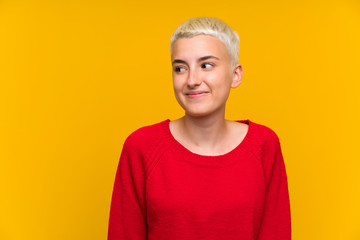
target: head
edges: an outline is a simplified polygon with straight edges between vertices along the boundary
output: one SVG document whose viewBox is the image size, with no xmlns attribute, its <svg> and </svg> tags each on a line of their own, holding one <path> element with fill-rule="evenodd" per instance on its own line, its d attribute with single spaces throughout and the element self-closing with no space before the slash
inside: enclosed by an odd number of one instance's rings
<svg viewBox="0 0 360 240">
<path fill-rule="evenodd" d="M 230 61 L 230 68 L 231 72 L 235 66 L 238 62 L 239 50 L 239 44 L 240 40 L 238 34 L 234 31 L 225 23 L 217 18 L 213 17 L 195 17 L 197 18 L 192 18 L 180 24 L 171 36 L 170 51 L 172 55 L 173 46 L 176 41 L 181 38 L 191 38 L 198 35 L 209 35 L 214 37 L 218 39 L 225 44 Z"/>
<path fill-rule="evenodd" d="M 233 31 L 223 22 L 215 18 L 202 17 L 190 19 L 179 26 L 172 35 L 171 42 L 171 54 L 173 82 L 176 99 L 185 111 L 187 116 L 207 117 L 224 115 L 225 111 L 225 105 L 231 89 L 239 86 L 242 78 L 242 66 L 238 64 L 239 42 L 238 35 Z"/>
</svg>

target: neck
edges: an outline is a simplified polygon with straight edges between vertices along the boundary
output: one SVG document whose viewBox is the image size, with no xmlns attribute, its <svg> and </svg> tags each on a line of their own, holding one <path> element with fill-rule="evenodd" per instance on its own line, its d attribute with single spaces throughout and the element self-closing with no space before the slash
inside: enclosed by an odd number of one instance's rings
<svg viewBox="0 0 360 240">
<path fill-rule="evenodd" d="M 214 149 L 217 144 L 223 140 L 227 132 L 227 120 L 225 120 L 224 111 L 223 113 L 217 114 L 217 116 L 198 117 L 194 117 L 189 115 L 185 115 L 185 116 L 181 118 L 181 123 L 184 136 L 194 145 L 203 149 Z"/>
</svg>

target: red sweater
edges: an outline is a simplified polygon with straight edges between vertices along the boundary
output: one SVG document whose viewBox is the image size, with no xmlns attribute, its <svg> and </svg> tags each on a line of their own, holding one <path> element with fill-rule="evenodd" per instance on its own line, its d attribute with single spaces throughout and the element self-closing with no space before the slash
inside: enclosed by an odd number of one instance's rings
<svg viewBox="0 0 360 240">
<path fill-rule="evenodd" d="M 275 132 L 268 127 L 246 120 L 239 121 L 249 125 L 248 131 L 243 141 L 233 150 L 223 155 L 217 156 L 206 156 L 193 153 L 180 144 L 172 135 L 169 128 L 169 119 L 159 123 L 141 128 L 132 133 L 125 141 L 117 170 L 113 192 L 109 219 L 108 240 L 267 240 L 291 240 L 291 224 L 287 177 L 279 140 Z"/>
</svg>

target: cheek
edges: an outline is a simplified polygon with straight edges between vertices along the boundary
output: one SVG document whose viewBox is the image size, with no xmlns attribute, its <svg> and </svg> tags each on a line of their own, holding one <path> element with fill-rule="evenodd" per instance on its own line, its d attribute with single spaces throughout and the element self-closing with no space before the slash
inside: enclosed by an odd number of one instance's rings
<svg viewBox="0 0 360 240">
<path fill-rule="evenodd" d="M 175 91 L 179 91 L 180 87 L 178 81 L 174 80 L 173 83 L 173 87 Z"/>
<path fill-rule="evenodd" d="M 221 77 L 212 82 L 212 88 L 214 93 L 221 98 L 227 97 L 229 94 L 231 86 L 231 81 L 223 76 Z"/>
<path fill-rule="evenodd" d="M 230 83 L 229 76 L 222 74 L 218 74 L 216 75 L 212 75 L 211 77 L 207 78 L 209 83 L 212 87 L 213 89 L 218 91 L 222 91 L 230 86 Z"/>
<path fill-rule="evenodd" d="M 181 77 L 179 76 L 174 76 L 173 74 L 173 85 L 174 89 L 180 91 L 178 90 L 182 90 L 183 86 L 182 82 L 183 82 Z"/>
</svg>

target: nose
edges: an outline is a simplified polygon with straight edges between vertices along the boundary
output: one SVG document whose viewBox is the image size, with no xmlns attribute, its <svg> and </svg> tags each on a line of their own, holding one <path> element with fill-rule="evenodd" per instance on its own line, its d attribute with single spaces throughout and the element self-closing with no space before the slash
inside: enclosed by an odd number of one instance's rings
<svg viewBox="0 0 360 240">
<path fill-rule="evenodd" d="M 202 81 L 201 82 L 201 78 L 195 70 L 190 70 L 188 76 L 187 82 L 187 86 L 190 88 L 193 88 L 200 85 Z"/>
</svg>

